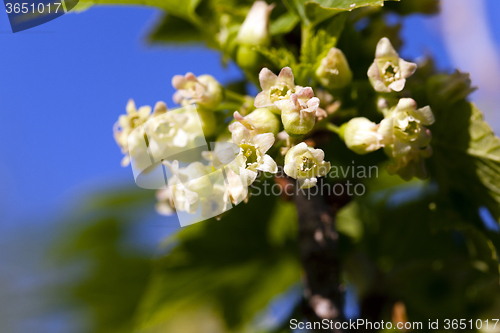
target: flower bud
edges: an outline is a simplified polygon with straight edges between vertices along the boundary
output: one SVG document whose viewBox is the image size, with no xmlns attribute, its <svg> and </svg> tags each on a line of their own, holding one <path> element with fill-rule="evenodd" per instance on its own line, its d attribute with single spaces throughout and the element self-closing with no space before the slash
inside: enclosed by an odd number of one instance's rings
<svg viewBox="0 0 500 333">
<path fill-rule="evenodd" d="M 324 176 L 329 172 L 331 167 L 330 162 L 324 162 L 324 152 L 320 149 L 314 149 L 303 142 L 287 150 L 285 158 L 284 172 L 290 177 L 298 180 L 300 187 L 306 189 L 315 186 L 317 182 L 317 177 Z"/>
<path fill-rule="evenodd" d="M 174 102 L 183 106 L 195 103 L 207 108 L 216 108 L 223 100 L 222 88 L 217 80 L 213 77 L 209 75 L 202 75 L 197 77 L 192 73 L 188 73 L 185 75 L 175 75 L 172 80 L 172 86 L 178 90 L 173 96 Z"/>
<path fill-rule="evenodd" d="M 326 57 L 322 59 L 319 66 L 316 71 L 316 76 L 319 81 L 323 86 L 328 88 L 335 89 L 342 88 L 348 85 L 352 80 L 353 75 L 346 58 L 341 50 L 337 48 L 333 47 L 329 51 Z"/>
<path fill-rule="evenodd" d="M 255 72 L 261 67 L 264 60 L 263 56 L 259 52 L 254 49 L 254 46 L 240 45 L 237 50 L 236 57 L 236 62 L 238 66 L 245 70 L 249 72 Z"/>
<path fill-rule="evenodd" d="M 269 17 L 271 12 L 275 5 L 269 5 L 264 1 L 255 1 L 252 6 L 238 32 L 237 39 L 238 43 L 242 45 L 255 46 L 266 45 L 270 42 L 269 29 Z"/>
<path fill-rule="evenodd" d="M 384 146 L 384 136 L 378 132 L 379 125 L 378 125 L 363 117 L 358 117 L 350 120 L 349 122 L 342 126 L 343 136 L 347 147 L 358 154 L 363 155 L 379 149 Z"/>
<path fill-rule="evenodd" d="M 307 88 L 302 88 L 295 94 L 291 94 L 289 99 L 281 100 L 274 103 L 281 111 L 281 116 L 285 131 L 292 136 L 296 136 L 305 134 L 312 130 L 316 122 L 316 113 L 319 107 L 319 99 L 315 97 L 312 88 L 306 87 Z"/>
<path fill-rule="evenodd" d="M 268 133 L 278 134 L 280 127 L 280 123 L 278 119 L 276 114 L 272 112 L 267 108 L 259 108 L 244 117 L 241 116 L 238 111 L 235 111 L 234 118 L 248 129 L 249 129 L 252 136 L 259 134 Z"/>
</svg>

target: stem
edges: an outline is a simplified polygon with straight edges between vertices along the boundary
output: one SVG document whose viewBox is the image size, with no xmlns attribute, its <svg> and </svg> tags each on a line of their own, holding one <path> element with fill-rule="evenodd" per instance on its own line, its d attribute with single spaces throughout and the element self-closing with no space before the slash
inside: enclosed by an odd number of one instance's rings
<svg viewBox="0 0 500 333">
<path fill-rule="evenodd" d="M 244 103 L 246 102 L 246 96 L 226 89 L 225 90 L 224 92 L 226 100 L 235 101 L 243 104 Z"/>
<path fill-rule="evenodd" d="M 340 269 L 338 255 L 338 234 L 335 228 L 335 219 L 331 209 L 317 189 L 312 191 L 298 189 L 294 196 L 295 205 L 298 213 L 299 231 L 299 248 L 300 256 L 304 270 L 304 313 L 310 322 L 318 322 L 326 319 L 333 322 L 333 328 L 336 322 L 344 321 L 343 308 L 343 300 L 339 277 Z M 334 329 L 321 331 L 340 333 L 344 331 Z M 321 181 L 319 180 L 317 186 L 321 186 Z"/>
<path fill-rule="evenodd" d="M 326 129 L 339 135 L 341 135 L 341 131 L 340 127 L 337 126 L 331 123 L 326 123 L 325 125 Z"/>
</svg>

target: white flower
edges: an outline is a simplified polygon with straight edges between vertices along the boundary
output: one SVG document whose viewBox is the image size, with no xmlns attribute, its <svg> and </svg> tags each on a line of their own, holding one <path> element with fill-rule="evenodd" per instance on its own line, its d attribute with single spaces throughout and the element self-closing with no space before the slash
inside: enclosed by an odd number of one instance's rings
<svg viewBox="0 0 500 333">
<path fill-rule="evenodd" d="M 257 108 L 264 107 L 270 107 L 275 113 L 280 111 L 275 107 L 274 103 L 278 101 L 290 98 L 291 94 L 295 93 L 296 88 L 292 71 L 290 67 L 285 67 L 280 72 L 278 76 L 277 76 L 267 68 L 263 68 L 259 74 L 259 79 L 262 90 L 256 97 L 254 104 Z"/>
<path fill-rule="evenodd" d="M 186 152 L 190 149 L 200 145 L 200 143 L 204 143 L 204 134 L 200 117 L 194 105 L 185 107 L 167 112 L 151 119 L 144 126 L 149 142 L 149 148 L 155 160 L 159 160 L 163 159 L 168 155 L 172 155 L 178 153 Z"/>
<path fill-rule="evenodd" d="M 240 44 L 257 46 L 260 45 L 265 45 L 269 43 L 269 17 L 271 12 L 275 5 L 269 5 L 264 1 L 255 1 L 252 6 L 238 32 L 237 40 Z"/>
<path fill-rule="evenodd" d="M 205 196 L 200 199 L 201 213 L 202 218 L 210 218 L 219 215 L 228 210 L 232 208 L 232 206 L 229 198 L 229 194 L 227 190 L 224 185 L 218 184 L 213 185 L 213 193 L 209 196 Z"/>
<path fill-rule="evenodd" d="M 399 102 L 395 109 L 389 113 L 387 117 L 380 124 L 379 132 L 385 137 L 391 139 L 390 144 L 386 145 L 385 151 L 392 161 L 392 165 L 388 165 L 388 171 L 392 174 L 398 173 L 403 179 L 408 180 L 415 176 L 424 180 L 427 176 L 424 159 L 430 157 L 432 153 L 432 149 L 429 145 L 432 137 L 430 130 L 426 126 L 430 125 L 434 123 L 434 116 L 431 109 L 427 106 L 417 110 L 417 104 L 413 99 L 407 98 L 403 98 Z"/>
<path fill-rule="evenodd" d="M 209 174 L 210 168 L 204 165 L 200 162 L 196 162 L 190 163 L 186 168 L 180 168 L 177 160 L 172 161 L 174 162 L 163 161 L 163 164 L 169 168 L 171 174 L 168 178 L 168 186 L 170 190 L 173 203 L 177 211 L 185 211 L 193 215 L 197 210 L 202 199 L 208 198 L 212 195 L 214 187 Z"/>
<path fill-rule="evenodd" d="M 287 133 L 293 136 L 296 136 L 308 133 L 314 126 L 316 122 L 316 117 L 320 102 L 318 98 L 314 96 L 313 89 L 309 87 L 301 88 L 295 93 L 291 94 L 289 98 L 276 101 L 275 104 L 281 111 L 282 122 Z"/>
<path fill-rule="evenodd" d="M 275 139 L 272 133 L 259 134 L 253 137 L 251 135 L 250 131 L 243 125 L 239 123 L 234 123 L 232 127 L 232 137 L 233 143 L 239 146 L 240 150 L 233 161 L 229 165 L 234 172 L 239 175 L 246 186 L 250 186 L 254 181 L 256 179 L 258 170 L 273 173 L 277 173 L 277 163 L 268 155 L 266 153 L 274 143 Z"/>
<path fill-rule="evenodd" d="M 375 61 L 368 70 L 368 76 L 372 85 L 376 91 L 381 92 L 402 91 L 406 83 L 406 79 L 416 71 L 417 67 L 415 63 L 408 62 L 400 58 L 398 54 L 387 38 L 382 38 L 377 45 Z"/>
<path fill-rule="evenodd" d="M 379 125 L 372 122 L 368 119 L 363 117 L 352 118 L 347 124 L 342 126 L 344 138 L 344 140 L 348 148 L 360 155 L 375 151 L 383 147 L 390 140 L 381 133 L 379 133 Z"/>
<path fill-rule="evenodd" d="M 130 158 L 129 153 L 134 156 L 142 152 L 143 149 L 138 149 L 141 147 L 142 131 L 134 131 L 150 119 L 164 113 L 168 110 L 164 102 L 158 102 L 155 107 L 153 114 L 151 114 L 151 106 L 143 106 L 137 109 L 134 100 L 130 99 L 127 104 L 126 109 L 126 114 L 119 117 L 113 128 L 114 136 L 115 140 L 121 149 L 122 153 L 126 155 L 122 161 L 122 166 L 127 166 L 130 162 Z"/>
<path fill-rule="evenodd" d="M 222 94 L 222 88 L 216 79 L 209 75 L 202 75 L 197 77 L 192 73 L 189 72 L 185 75 L 175 75 L 172 80 L 172 86 L 178 90 L 173 96 L 174 102 L 183 106 L 195 103 L 210 109 L 218 106 L 221 102 L 223 97 Z"/>
<path fill-rule="evenodd" d="M 324 176 L 329 172 L 331 167 L 330 162 L 324 162 L 324 152 L 320 149 L 314 149 L 303 142 L 289 149 L 285 157 L 285 162 L 284 171 L 290 178 L 298 179 L 300 187 L 306 189 L 315 186 L 317 182 L 317 177 Z"/>
<path fill-rule="evenodd" d="M 326 57 L 322 59 L 316 71 L 316 76 L 322 85 L 329 88 L 335 89 L 342 88 L 348 85 L 352 80 L 353 75 L 346 58 L 341 50 L 334 47 L 329 50 L 329 51 Z"/>
</svg>

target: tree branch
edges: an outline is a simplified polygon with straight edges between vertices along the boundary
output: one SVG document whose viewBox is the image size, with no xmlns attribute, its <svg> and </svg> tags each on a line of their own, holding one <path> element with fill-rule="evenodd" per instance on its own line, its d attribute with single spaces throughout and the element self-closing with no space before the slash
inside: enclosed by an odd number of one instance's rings
<svg viewBox="0 0 500 333">
<path fill-rule="evenodd" d="M 321 182 L 318 182 L 317 187 L 309 190 L 303 190 L 297 189 L 294 198 L 298 214 L 299 232 L 299 248 L 300 256 L 305 273 L 304 278 L 305 291 L 304 296 L 304 312 L 310 322 L 317 322 L 326 319 L 334 323 L 344 321 L 343 306 L 343 297 L 339 277 L 340 269 L 338 255 L 338 234 L 335 228 L 335 218 L 330 207 L 321 194 Z M 332 329 L 327 332 L 343 332 L 342 330 Z"/>
</svg>

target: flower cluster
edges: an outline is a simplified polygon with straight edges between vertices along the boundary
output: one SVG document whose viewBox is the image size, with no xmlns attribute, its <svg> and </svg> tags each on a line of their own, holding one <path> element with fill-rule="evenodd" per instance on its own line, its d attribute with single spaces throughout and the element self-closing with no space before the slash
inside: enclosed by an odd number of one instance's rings
<svg viewBox="0 0 500 333">
<path fill-rule="evenodd" d="M 359 154 L 365 154 L 379 149 L 383 147 L 387 155 L 391 158 L 392 164 L 388 166 L 389 173 L 400 175 L 403 179 L 408 180 L 414 177 L 425 179 L 427 175 L 424 159 L 430 157 L 432 153 L 430 145 L 431 137 L 431 131 L 426 127 L 434 123 L 434 116 L 429 106 L 418 109 L 415 100 L 408 98 L 402 98 L 397 105 L 388 112 L 380 124 L 376 124 L 363 117 L 354 118 L 344 125 L 342 129 L 344 140 L 350 149 Z"/>
<path fill-rule="evenodd" d="M 316 95 L 312 87 L 296 85 L 292 69 L 286 66 L 277 75 L 267 68 L 261 68 L 259 75 L 261 90 L 254 99 L 225 90 L 211 75 L 196 76 L 192 73 L 174 76 L 172 83 L 176 91 L 172 99 L 183 108 L 167 112 L 166 104 L 158 102 L 152 113 L 150 106 L 137 109 L 132 99 L 127 105 L 127 114 L 121 116 L 115 127 L 115 138 L 124 153 L 130 156 L 124 159 L 124 165 L 137 154 L 140 146 L 143 154 L 146 146 L 150 158 L 161 161 L 164 156 L 178 152 L 199 150 L 207 136 L 218 137 L 212 151 L 203 151 L 198 159 L 182 154 L 172 161 L 163 160 L 168 175 L 168 185 L 157 192 L 157 210 L 166 216 L 175 212 L 198 213 L 205 218 L 219 215 L 235 204 L 248 200 L 248 189 L 256 180 L 260 172 L 276 174 L 278 170 L 278 161 L 283 160 L 283 170 L 287 176 L 297 180 L 301 189 L 316 187 L 319 177 L 327 175 L 331 168 L 330 162 L 326 161 L 324 151 L 314 147 L 314 135 L 319 130 L 329 129 L 339 134 L 348 148 L 359 154 L 366 154 L 383 148 L 390 161 L 387 172 L 400 175 L 404 180 L 427 177 L 424 160 L 431 155 L 431 132 L 427 127 L 435 121 L 430 107 L 419 108 L 412 98 L 402 98 L 396 94 L 404 89 L 407 78 L 415 72 L 417 66 L 400 58 L 388 39 L 383 37 L 378 43 L 374 62 L 368 71 L 368 78 L 378 95 L 377 107 L 385 117 L 379 124 L 364 117 L 353 118 L 338 128 L 330 122 L 334 114 L 342 110 L 341 96 L 352 82 L 353 74 L 344 53 L 335 47 L 319 56 L 310 83 L 319 85 Z M 267 44 L 269 40 L 269 15 L 274 6 L 256 0 L 240 30 L 236 39 L 240 48 Z M 235 105 L 235 100 L 241 107 L 237 110 L 226 110 L 225 105 Z M 148 144 L 135 144 L 146 138 Z M 259 26 L 253 26 L 258 20 Z"/>
<path fill-rule="evenodd" d="M 359 154 L 365 154 L 379 149 L 383 147 L 386 154 L 392 160 L 387 169 L 390 174 L 397 174 L 406 180 L 416 177 L 422 179 L 428 178 L 424 159 L 430 157 L 432 153 L 430 143 L 432 136 L 430 131 L 426 126 L 434 124 L 434 116 L 429 106 L 417 110 L 417 104 L 412 98 L 401 98 L 395 107 L 389 108 L 389 101 L 395 99 L 379 97 L 378 108 L 384 112 L 384 118 L 378 125 L 363 117 L 354 118 L 342 126 L 341 132 L 347 147 Z M 367 72 L 375 91 L 387 93 L 393 91 L 399 92 L 404 89 L 406 78 L 412 75 L 417 68 L 416 64 L 407 62 L 400 58 L 387 38 L 382 38 L 377 46 L 375 61 Z"/>
</svg>

